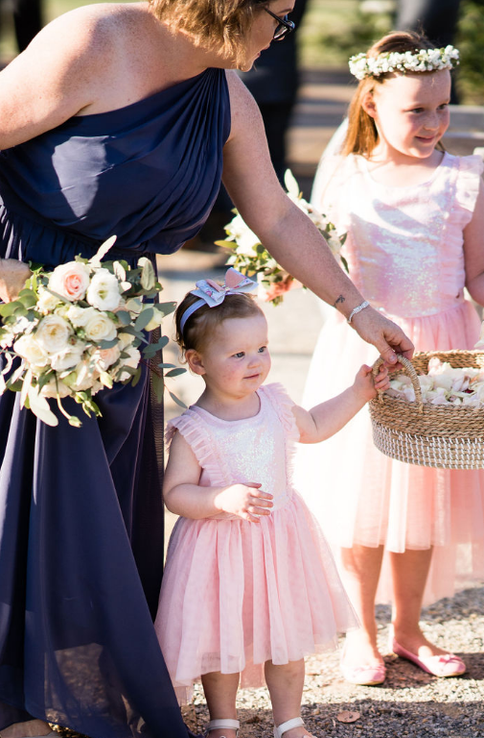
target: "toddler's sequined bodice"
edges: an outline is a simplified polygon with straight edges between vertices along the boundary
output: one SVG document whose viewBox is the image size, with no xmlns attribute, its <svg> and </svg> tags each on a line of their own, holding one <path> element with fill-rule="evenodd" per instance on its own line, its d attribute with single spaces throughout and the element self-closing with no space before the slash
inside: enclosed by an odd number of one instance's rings
<svg viewBox="0 0 484 738">
<path fill-rule="evenodd" d="M 376 183 L 368 171 L 366 160 L 359 156 L 347 156 L 327 191 L 325 206 L 340 229 L 349 232 L 344 249 L 352 279 L 368 300 L 374 305 L 393 315 L 407 317 L 431 315 L 451 309 L 462 302 L 465 279 L 463 244 L 463 229 L 471 219 L 477 195 L 482 164 L 480 157 L 455 157 L 446 153 L 428 181 L 418 186 L 406 187 L 390 187 Z"/>
<path fill-rule="evenodd" d="M 299 435 L 291 409 L 292 403 L 279 385 L 267 385 L 259 389 L 260 409 L 256 416 L 236 421 L 225 421 L 196 406 L 190 407 L 181 417 L 171 422 L 188 438 L 202 469 L 200 484 L 204 486 L 220 486 L 237 483 L 260 483 L 263 490 L 274 496 L 274 510 L 284 506 L 292 494 L 291 461 Z M 172 432 L 169 423 L 168 438 Z"/>
</svg>

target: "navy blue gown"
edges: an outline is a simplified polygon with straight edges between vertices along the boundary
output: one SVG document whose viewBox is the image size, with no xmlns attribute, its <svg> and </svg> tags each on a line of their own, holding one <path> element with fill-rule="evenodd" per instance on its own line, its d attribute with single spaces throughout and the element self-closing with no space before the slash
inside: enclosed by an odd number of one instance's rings
<svg viewBox="0 0 484 738">
<path fill-rule="evenodd" d="M 155 447 L 147 371 L 136 387 L 119 385 L 96 396 L 103 418 L 82 418 L 82 428 L 71 428 L 62 416 L 56 429 L 43 424 L 29 411 L 19 409 L 19 394 L 7 392 L 0 399 L 0 728 L 32 716 L 63 725 L 94 738 L 181 738 L 187 735 L 151 622 L 157 606 L 163 559 L 163 535 L 160 466 Z M 91 256 L 106 238 L 116 233 L 117 243 L 107 258 L 121 257 L 135 262 L 140 254 L 172 253 L 201 228 L 216 198 L 221 180 L 223 146 L 230 131 L 230 106 L 224 70 L 210 70 L 117 111 L 72 118 L 54 130 L 0 154 L 0 255 L 54 266 L 78 255 Z M 67 410 L 79 416 L 81 408 L 72 401 Z"/>
</svg>

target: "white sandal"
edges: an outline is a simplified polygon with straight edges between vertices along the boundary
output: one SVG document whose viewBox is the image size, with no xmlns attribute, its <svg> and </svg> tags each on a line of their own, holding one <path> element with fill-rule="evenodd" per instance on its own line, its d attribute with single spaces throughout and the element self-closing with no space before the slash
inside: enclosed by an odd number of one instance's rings
<svg viewBox="0 0 484 738">
<path fill-rule="evenodd" d="M 304 720 L 300 717 L 296 717 L 285 722 L 274 728 L 274 738 L 282 738 L 283 734 L 290 730 L 294 728 L 299 727 L 304 725 Z M 303 738 L 314 738 L 310 734 L 306 734 Z"/>
<path fill-rule="evenodd" d="M 238 731 L 240 727 L 240 723 L 238 720 L 228 719 L 216 719 L 209 722 L 205 735 L 207 736 L 211 730 L 218 729 L 224 729 L 226 728 Z M 223 735 L 221 738 L 225 738 Z"/>
</svg>

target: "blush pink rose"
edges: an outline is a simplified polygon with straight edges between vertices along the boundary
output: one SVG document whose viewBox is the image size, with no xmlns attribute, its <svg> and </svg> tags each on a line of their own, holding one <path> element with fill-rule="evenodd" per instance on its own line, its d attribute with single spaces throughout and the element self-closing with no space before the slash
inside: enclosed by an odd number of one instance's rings
<svg viewBox="0 0 484 738">
<path fill-rule="evenodd" d="M 88 266 L 82 262 L 71 261 L 56 267 L 49 279 L 49 289 L 58 294 L 65 299 L 71 301 L 76 301 L 84 298 L 90 282 L 90 270 Z"/>
</svg>

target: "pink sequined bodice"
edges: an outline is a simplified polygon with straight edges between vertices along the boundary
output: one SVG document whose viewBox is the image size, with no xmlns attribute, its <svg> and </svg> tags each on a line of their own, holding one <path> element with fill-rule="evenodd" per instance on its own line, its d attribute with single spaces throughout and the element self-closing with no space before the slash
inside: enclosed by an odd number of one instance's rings
<svg viewBox="0 0 484 738">
<path fill-rule="evenodd" d="M 476 201 L 483 164 L 479 156 L 458 157 L 445 153 L 441 163 L 427 182 L 412 187 L 391 187 L 375 182 L 368 171 L 366 159 L 351 155 L 342 160 L 327 188 L 323 203 L 314 203 L 334 220 L 339 230 L 349 233 L 343 251 L 347 259 L 352 280 L 372 305 L 394 316 L 409 317 L 426 316 L 449 310 L 462 302 L 465 279 L 463 247 L 463 229 L 470 222 Z"/>
<path fill-rule="evenodd" d="M 202 471 L 200 486 L 223 486 L 236 483 L 259 482 L 263 490 L 273 495 L 274 510 L 284 506 L 292 494 L 291 466 L 290 461 L 295 450 L 295 444 L 300 438 L 291 408 L 293 403 L 280 385 L 271 384 L 259 388 L 260 408 L 258 414 L 250 418 L 234 421 L 223 420 L 196 406 L 192 406 L 181 416 L 170 422 L 167 432 L 168 442 L 175 426 L 181 430 L 189 442 L 200 464 Z M 221 517 L 228 517 L 224 512 Z"/>
</svg>

